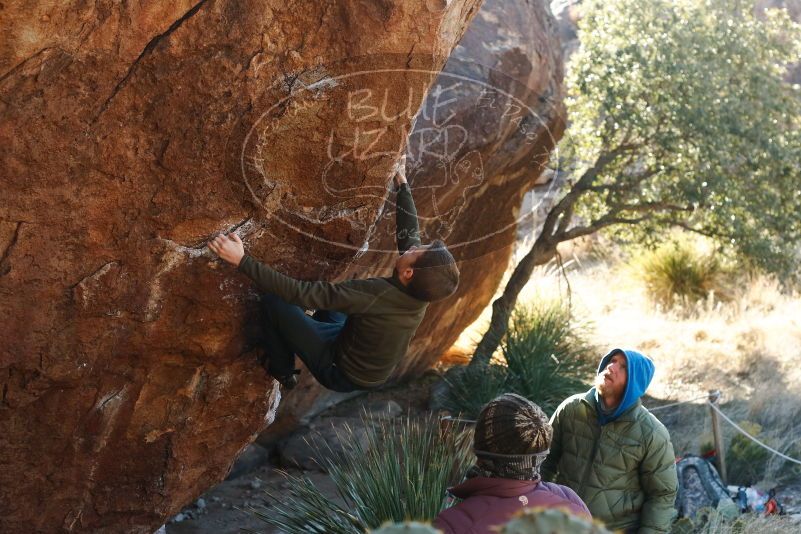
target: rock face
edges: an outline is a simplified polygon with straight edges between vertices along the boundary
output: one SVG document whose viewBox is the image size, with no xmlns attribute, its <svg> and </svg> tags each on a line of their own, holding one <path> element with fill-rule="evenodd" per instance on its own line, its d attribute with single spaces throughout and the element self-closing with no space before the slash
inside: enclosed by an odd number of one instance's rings
<svg viewBox="0 0 801 534">
<path fill-rule="evenodd" d="M 460 263 L 460 288 L 453 297 L 430 306 L 405 363 L 397 370 L 400 377 L 421 373 L 431 366 L 456 340 L 464 328 L 475 320 L 493 296 L 507 267 L 517 235 L 516 227 L 537 217 L 536 209 L 521 213 L 522 198 L 531 188 L 544 182 L 543 173 L 549 156 L 564 132 L 565 112 L 563 104 L 563 63 L 555 22 L 545 1 L 510 0 L 486 0 L 435 84 L 453 92 L 453 102 L 442 105 L 436 94 L 428 99 L 425 106 L 438 110 L 417 123 L 410 140 L 409 160 L 415 163 L 410 178 L 420 212 L 424 214 L 421 226 L 428 239 L 442 238 Z M 431 142 L 431 129 L 436 133 Z"/>
<path fill-rule="evenodd" d="M 180 0 L 173 2 L 70 2 L 0 5 L 0 345 L 0 532 L 150 532 L 227 472 L 235 456 L 273 419 L 280 395 L 251 352 L 245 326 L 252 323 L 253 290 L 243 277 L 210 256 L 203 243 L 216 232 L 236 230 L 254 255 L 299 278 L 336 278 L 347 270 L 380 215 L 390 174 L 425 93 L 480 4 L 480 0 L 401 0 L 298 2 L 271 0 Z M 364 112 L 366 95 L 381 99 L 383 118 Z M 360 196 L 353 183 L 374 193 Z"/>
<path fill-rule="evenodd" d="M 456 296 L 431 305 L 396 378 L 412 377 L 426 370 L 452 345 L 464 328 L 475 320 L 494 294 L 507 267 L 518 226 L 532 223 L 538 206 L 529 204 L 525 213 L 520 211 L 523 195 L 542 180 L 542 171 L 549 152 L 563 134 L 565 115 L 563 104 L 563 62 L 556 23 L 545 0 L 486 0 L 430 90 L 415 123 L 407 148 L 409 180 L 418 209 L 425 241 L 443 238 L 460 263 L 461 281 Z M 348 270 L 348 275 L 389 275 L 396 255 L 394 248 L 394 208 L 389 202 L 368 236 L 370 246 L 364 254 L 354 259 Z M 294 427 L 318 397 L 319 387 L 307 377 L 283 403 L 276 423 L 261 437 L 266 443 Z"/>
</svg>

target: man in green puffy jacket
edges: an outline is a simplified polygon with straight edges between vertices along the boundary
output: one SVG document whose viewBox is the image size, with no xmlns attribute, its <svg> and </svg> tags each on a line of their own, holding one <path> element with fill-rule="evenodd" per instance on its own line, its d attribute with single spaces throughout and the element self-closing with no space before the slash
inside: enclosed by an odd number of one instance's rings
<svg viewBox="0 0 801 534">
<path fill-rule="evenodd" d="M 557 408 L 550 421 L 554 431 L 549 455 L 542 468 L 543 479 L 556 481 L 573 489 L 586 503 L 594 518 L 601 520 L 611 529 L 640 534 L 663 533 L 669 531 L 674 513 L 674 504 L 678 486 L 674 452 L 667 429 L 641 403 L 640 398 L 645 392 L 654 374 L 654 363 L 647 357 L 633 350 L 614 349 L 601 360 L 594 387 L 587 392 L 569 397 Z"/>
</svg>

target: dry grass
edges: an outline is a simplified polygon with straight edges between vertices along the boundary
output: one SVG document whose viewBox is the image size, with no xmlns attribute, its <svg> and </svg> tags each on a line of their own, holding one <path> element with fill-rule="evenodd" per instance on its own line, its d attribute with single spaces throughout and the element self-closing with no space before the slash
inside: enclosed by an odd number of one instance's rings
<svg viewBox="0 0 801 534">
<path fill-rule="evenodd" d="M 757 532 L 761 534 L 785 534 L 791 532 L 797 532 L 801 526 L 797 520 L 789 517 L 769 516 L 764 516 L 757 514 L 745 514 L 733 520 L 729 520 L 712 511 L 704 524 L 696 525 L 693 529 L 677 528 L 674 524 L 673 534 L 688 532 L 695 534 L 748 534 Z"/>
</svg>

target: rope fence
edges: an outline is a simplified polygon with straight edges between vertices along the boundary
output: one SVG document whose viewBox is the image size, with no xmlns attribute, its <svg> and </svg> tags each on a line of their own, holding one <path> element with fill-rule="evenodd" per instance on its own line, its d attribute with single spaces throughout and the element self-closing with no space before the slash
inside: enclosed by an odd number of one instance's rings
<svg viewBox="0 0 801 534">
<path fill-rule="evenodd" d="M 671 403 L 672 404 L 663 405 L 647 409 L 651 412 L 653 412 L 682 405 L 691 403 L 701 399 L 708 400 L 710 395 L 704 395 L 702 396 L 696 397 L 688 400 Z"/>
<path fill-rule="evenodd" d="M 783 453 L 768 445 L 754 436 L 744 429 L 723 412 L 719 407 L 717 403 L 721 396 L 721 391 L 713 391 L 708 394 L 683 401 L 676 402 L 648 409 L 652 412 L 691 403 L 702 399 L 706 399 L 706 404 L 718 415 L 738 432 L 759 446 L 773 454 L 780 457 L 785 460 L 796 464 L 801 465 L 801 460 L 793 458 Z"/>
<path fill-rule="evenodd" d="M 709 402 L 708 404 L 727 422 L 739 432 L 761 447 L 778 456 L 790 462 L 801 465 L 801 460 L 790 457 L 783 453 L 769 446 L 750 434 L 726 415 L 713 403 Z"/>
</svg>

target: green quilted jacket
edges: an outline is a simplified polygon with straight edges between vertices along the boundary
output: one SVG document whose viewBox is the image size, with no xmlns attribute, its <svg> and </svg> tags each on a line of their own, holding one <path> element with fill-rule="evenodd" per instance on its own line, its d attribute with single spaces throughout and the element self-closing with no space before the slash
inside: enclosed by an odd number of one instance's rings
<svg viewBox="0 0 801 534">
<path fill-rule="evenodd" d="M 594 389 L 587 393 L 575 395 L 567 399 L 559 406 L 551 419 L 554 432 L 550 453 L 542 468 L 543 480 L 552 480 L 570 487 L 584 500 L 594 517 L 606 523 L 608 528 L 647 534 L 668 532 L 672 521 L 678 484 L 673 449 L 667 429 L 639 401 L 613 421 L 602 426 L 598 422 Z"/>
</svg>

